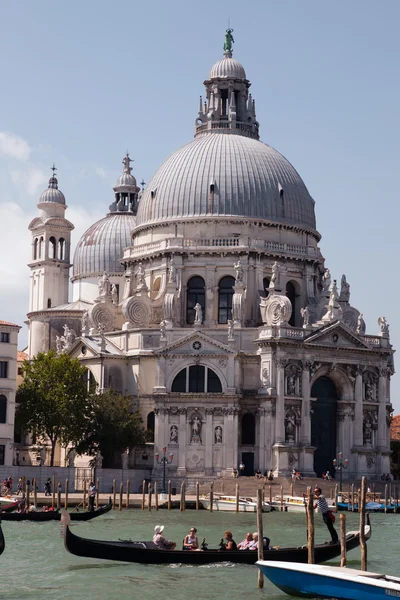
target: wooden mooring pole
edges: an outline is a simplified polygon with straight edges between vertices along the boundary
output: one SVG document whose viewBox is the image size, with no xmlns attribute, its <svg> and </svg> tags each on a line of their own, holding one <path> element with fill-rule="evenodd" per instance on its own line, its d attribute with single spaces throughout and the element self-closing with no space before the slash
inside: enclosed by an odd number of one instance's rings
<svg viewBox="0 0 400 600">
<path fill-rule="evenodd" d="M 344 567 L 347 566 L 347 560 L 346 537 L 346 515 L 342 513 L 340 515 L 340 538 L 341 556 L 340 567 Z"/>
<path fill-rule="evenodd" d="M 351 497 L 352 501 L 351 502 L 352 506 L 351 509 L 353 513 L 355 509 L 354 506 L 355 502 L 354 501 L 354 482 L 351 486 Z"/>
<path fill-rule="evenodd" d="M 96 482 L 96 499 L 95 504 L 96 502 L 96 508 L 100 507 L 99 506 L 99 479 L 97 479 Z"/>
<path fill-rule="evenodd" d="M 336 483 L 335 488 L 335 512 L 338 512 L 338 486 Z"/>
<path fill-rule="evenodd" d="M 269 488 L 269 502 L 272 503 L 272 486 L 270 483 Z"/>
<path fill-rule="evenodd" d="M 366 571 L 367 569 L 367 547 L 365 537 L 366 512 L 365 508 L 366 502 L 366 477 L 362 477 L 361 492 L 359 496 L 359 502 L 360 524 L 360 538 L 361 560 L 361 570 Z"/>
<path fill-rule="evenodd" d="M 311 486 L 308 489 L 307 512 L 307 535 L 308 557 L 308 564 L 315 564 L 315 555 L 314 551 L 315 541 L 314 515 L 314 498 Z"/>
<path fill-rule="evenodd" d="M 259 488 L 257 491 L 257 519 L 258 541 L 258 561 L 263 560 L 264 556 L 263 547 L 263 517 L 263 489 Z M 262 572 L 259 568 L 258 573 L 258 588 L 263 588 L 264 584 L 264 577 Z"/>
<path fill-rule="evenodd" d="M 239 511 L 239 485 L 240 484 L 236 483 L 236 513 L 240 512 Z"/>
<path fill-rule="evenodd" d="M 52 478 L 52 506 L 54 509 L 55 505 L 55 492 L 56 494 L 55 485 L 55 475 L 53 475 Z"/>
<path fill-rule="evenodd" d="M 280 493 L 281 491 L 280 497 L 281 495 L 280 502 L 280 509 L 282 513 L 283 510 L 283 503 L 284 505 L 283 496 L 283 485 L 281 485 Z"/>
<path fill-rule="evenodd" d="M 34 504 L 37 509 L 37 483 L 36 476 L 33 480 L 33 486 Z"/>
<path fill-rule="evenodd" d="M 167 507 L 168 505 L 168 510 L 171 510 L 171 482 L 169 479 L 168 484 L 168 500 Z"/>
<path fill-rule="evenodd" d="M 86 506 L 86 497 L 87 483 L 86 479 L 84 479 L 83 484 L 83 503 L 82 501 L 83 510 L 85 510 Z"/>
<path fill-rule="evenodd" d="M 129 508 L 129 504 L 130 488 L 130 481 L 131 480 L 127 479 L 126 486 L 126 506 L 127 510 Z"/>
<path fill-rule="evenodd" d="M 183 480 L 181 485 L 180 500 L 180 509 L 181 511 L 185 511 L 185 483 Z"/>
<path fill-rule="evenodd" d="M 26 483 L 25 494 L 26 501 L 25 502 L 25 506 L 28 510 L 29 509 L 30 503 L 30 487 L 29 483 Z"/>
<path fill-rule="evenodd" d="M 152 507 L 152 497 L 151 482 L 149 482 L 148 485 L 148 511 L 151 511 Z"/>
<path fill-rule="evenodd" d="M 69 481 L 67 478 L 65 481 L 65 490 L 64 507 L 66 511 L 68 507 L 68 499 L 69 485 Z"/>
<path fill-rule="evenodd" d="M 142 485 L 142 507 L 141 505 L 142 510 L 145 510 L 145 504 L 146 488 L 146 484 L 145 480 L 143 480 Z"/>
<path fill-rule="evenodd" d="M 294 487 L 293 483 L 291 483 L 290 488 L 290 494 L 292 498 L 294 495 Z"/>
<path fill-rule="evenodd" d="M 123 499 L 123 482 L 120 482 L 120 486 L 119 503 L 119 511 L 122 511 Z"/>
<path fill-rule="evenodd" d="M 157 485 L 157 481 L 155 481 L 154 484 L 153 488 L 154 490 L 154 499 L 155 509 L 157 512 L 159 507 L 158 502 L 158 496 Z"/>
<path fill-rule="evenodd" d="M 213 482 L 211 482 L 210 485 L 210 512 L 213 512 L 213 501 L 214 497 L 213 486 Z"/>
<path fill-rule="evenodd" d="M 385 484 L 385 488 L 384 505 L 384 512 L 387 513 L 388 497 L 388 486 L 389 485 Z"/>
<path fill-rule="evenodd" d="M 196 510 L 199 510 L 199 506 L 200 502 L 199 497 L 199 481 L 196 481 Z"/>
</svg>

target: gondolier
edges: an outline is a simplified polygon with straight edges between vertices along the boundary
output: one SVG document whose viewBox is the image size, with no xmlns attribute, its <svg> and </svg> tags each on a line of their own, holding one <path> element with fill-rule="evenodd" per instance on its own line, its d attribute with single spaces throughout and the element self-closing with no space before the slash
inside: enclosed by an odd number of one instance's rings
<svg viewBox="0 0 400 600">
<path fill-rule="evenodd" d="M 95 503 L 96 491 L 97 493 L 96 487 L 93 481 L 92 481 L 89 486 L 89 511 L 94 511 L 95 509 Z"/>
<path fill-rule="evenodd" d="M 334 520 L 334 516 L 332 512 L 329 508 L 326 498 L 322 494 L 321 488 L 314 488 L 315 499 L 314 508 L 318 509 L 322 516 L 323 520 L 327 527 L 331 535 L 331 544 L 338 544 L 338 536 L 336 531 L 333 525 Z"/>
</svg>

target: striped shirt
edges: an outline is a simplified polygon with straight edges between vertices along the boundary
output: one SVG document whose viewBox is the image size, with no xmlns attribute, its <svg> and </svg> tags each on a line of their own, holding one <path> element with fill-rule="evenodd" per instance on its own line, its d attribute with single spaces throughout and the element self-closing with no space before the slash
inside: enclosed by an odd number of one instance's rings
<svg viewBox="0 0 400 600">
<path fill-rule="evenodd" d="M 330 510 L 327 502 L 325 497 L 322 495 L 320 496 L 315 498 L 315 499 L 317 506 L 318 509 L 321 514 L 325 514 L 326 513 Z"/>
</svg>

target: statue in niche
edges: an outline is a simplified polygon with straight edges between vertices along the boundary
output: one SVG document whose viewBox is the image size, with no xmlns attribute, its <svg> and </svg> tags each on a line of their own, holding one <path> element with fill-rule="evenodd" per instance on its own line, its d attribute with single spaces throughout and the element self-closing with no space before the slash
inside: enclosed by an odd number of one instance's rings
<svg viewBox="0 0 400 600">
<path fill-rule="evenodd" d="M 191 422 L 191 443 L 202 443 L 201 436 L 201 432 L 202 424 L 201 420 L 197 414 L 195 414 Z"/>
<path fill-rule="evenodd" d="M 243 281 L 243 276 L 244 274 L 240 259 L 239 259 L 237 263 L 234 264 L 234 268 L 236 272 L 236 283 L 242 283 Z"/>
<path fill-rule="evenodd" d="M 267 367 L 264 367 L 262 371 L 262 378 L 263 386 L 265 387 L 269 385 L 269 372 Z"/>
<path fill-rule="evenodd" d="M 175 257 L 171 256 L 169 268 L 169 275 L 168 282 L 171 283 L 176 283 L 176 280 L 177 272 L 175 263 L 174 258 Z"/>
<path fill-rule="evenodd" d="M 277 261 L 275 261 L 272 266 L 272 274 L 269 288 L 275 288 L 275 286 L 279 281 L 279 265 Z"/>
<path fill-rule="evenodd" d="M 227 324 L 228 326 L 228 341 L 233 341 L 234 339 L 234 324 L 233 320 L 228 320 Z"/>
<path fill-rule="evenodd" d="M 330 290 L 331 282 L 331 276 L 329 268 L 325 269 L 323 276 L 323 291 L 327 291 Z"/>
<path fill-rule="evenodd" d="M 361 312 L 358 316 L 357 321 L 356 333 L 359 334 L 363 333 L 363 315 Z"/>
<path fill-rule="evenodd" d="M 296 416 L 293 410 L 289 410 L 286 414 L 285 421 L 285 441 L 289 443 L 294 443 L 295 441 L 296 423 Z"/>
<path fill-rule="evenodd" d="M 367 382 L 365 388 L 365 399 L 368 400 L 373 400 L 373 385 L 371 382 Z"/>
<path fill-rule="evenodd" d="M 290 395 L 295 395 L 296 393 L 296 380 L 295 376 L 291 375 L 287 377 L 287 394 Z"/>
<path fill-rule="evenodd" d="M 178 428 L 176 425 L 172 425 L 170 428 L 170 442 L 173 443 L 178 443 Z"/>
<path fill-rule="evenodd" d="M 222 427 L 220 426 L 216 426 L 215 429 L 215 443 L 218 444 L 222 444 L 223 439 L 222 432 Z"/>
<path fill-rule="evenodd" d="M 146 286 L 145 279 L 145 270 L 142 263 L 140 262 L 138 266 L 138 269 L 136 273 L 137 281 L 137 287 L 144 287 Z"/>
<path fill-rule="evenodd" d="M 309 321 L 310 315 L 308 307 L 304 307 L 306 308 L 301 308 L 300 313 L 303 319 L 303 328 L 307 327 L 309 325 Z"/>
<path fill-rule="evenodd" d="M 366 446 L 371 446 L 372 444 L 372 426 L 370 420 L 366 420 L 364 424 L 363 437 L 363 444 Z"/>
<path fill-rule="evenodd" d="M 389 333 L 389 326 L 386 320 L 386 317 L 379 317 L 378 320 L 378 324 L 380 327 L 381 333 L 388 335 Z"/>
<path fill-rule="evenodd" d="M 203 314 L 201 305 L 199 303 L 195 303 L 197 304 L 194 307 L 195 315 L 195 319 L 194 323 L 197 324 L 202 324 L 203 318 Z"/>
<path fill-rule="evenodd" d="M 112 284 L 111 289 L 111 299 L 113 304 L 116 305 L 118 304 L 118 293 L 117 288 L 115 284 Z"/>
<path fill-rule="evenodd" d="M 345 296 L 350 294 L 350 284 L 348 284 L 345 274 L 343 274 L 341 280 L 341 290 L 340 294 L 341 296 Z"/>
</svg>

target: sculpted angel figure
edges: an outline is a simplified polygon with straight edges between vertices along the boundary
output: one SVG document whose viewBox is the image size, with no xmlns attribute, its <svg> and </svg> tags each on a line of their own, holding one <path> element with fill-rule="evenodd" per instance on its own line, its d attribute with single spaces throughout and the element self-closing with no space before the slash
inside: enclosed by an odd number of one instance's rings
<svg viewBox="0 0 400 600">
<path fill-rule="evenodd" d="M 195 313 L 195 321 L 193 321 L 197 324 L 201 324 L 203 320 L 203 316 L 201 304 L 197 303 L 196 304 L 194 307 Z"/>
<path fill-rule="evenodd" d="M 111 299 L 113 304 L 116 305 L 118 304 L 118 295 L 117 288 L 115 284 L 112 284 L 111 289 Z"/>
<path fill-rule="evenodd" d="M 82 332 L 84 332 L 88 329 L 89 321 L 89 314 L 87 309 L 86 308 L 83 312 L 82 316 L 81 323 Z"/>
<path fill-rule="evenodd" d="M 201 431 L 202 423 L 198 415 L 195 415 L 192 420 L 191 427 L 191 442 L 200 442 L 201 444 Z"/>
<path fill-rule="evenodd" d="M 234 324 L 233 320 L 229 319 L 227 323 L 228 327 L 228 340 L 233 340 L 234 338 Z"/>
<path fill-rule="evenodd" d="M 277 261 L 276 260 L 273 264 L 272 269 L 272 274 L 270 283 L 270 287 L 274 288 L 276 283 L 278 283 L 279 279 L 279 265 Z"/>
<path fill-rule="evenodd" d="M 363 333 L 363 315 L 361 312 L 358 316 L 357 321 L 356 333 L 358 334 Z"/>
<path fill-rule="evenodd" d="M 56 342 L 55 340 L 56 346 L 56 350 L 57 354 L 61 354 L 63 351 L 63 346 L 64 338 L 58 335 L 56 335 Z"/>
<path fill-rule="evenodd" d="M 173 256 L 171 256 L 169 268 L 169 275 L 168 282 L 171 283 L 175 283 L 176 281 L 176 265 Z"/>
<path fill-rule="evenodd" d="M 378 318 L 378 324 L 380 327 L 381 332 L 385 334 L 389 334 L 389 326 L 387 322 L 385 317 L 384 316 Z"/>
<path fill-rule="evenodd" d="M 323 275 L 323 289 L 324 291 L 328 291 L 330 289 L 331 283 L 331 276 L 330 271 L 327 267 Z"/>
<path fill-rule="evenodd" d="M 236 273 L 236 282 L 242 282 L 243 280 L 243 267 L 242 267 L 240 259 L 239 259 L 237 263 L 234 264 L 234 266 Z"/>
<path fill-rule="evenodd" d="M 164 320 L 163 319 L 160 323 L 160 327 L 161 339 L 165 339 L 166 335 L 166 321 Z"/>
<path fill-rule="evenodd" d="M 136 273 L 138 287 L 147 285 L 145 283 L 145 270 L 142 263 L 140 262 L 138 266 L 138 269 Z"/>
<path fill-rule="evenodd" d="M 341 295 L 346 295 L 350 293 L 350 284 L 347 282 L 345 274 L 343 274 L 341 280 Z"/>
<path fill-rule="evenodd" d="M 309 324 L 309 319 L 310 315 L 308 307 L 304 307 L 306 308 L 301 308 L 300 312 L 303 319 L 303 327 L 307 327 Z"/>
</svg>

